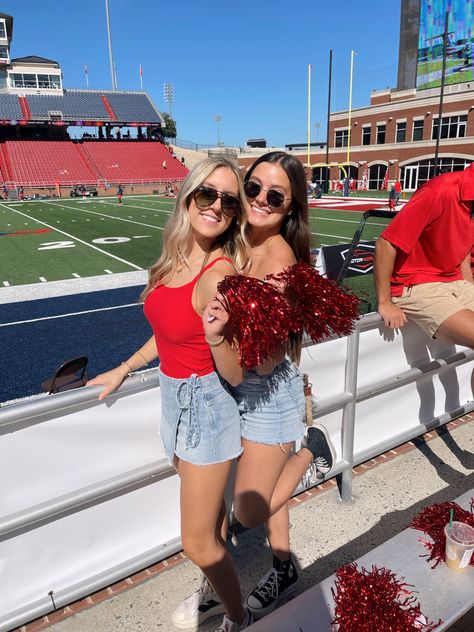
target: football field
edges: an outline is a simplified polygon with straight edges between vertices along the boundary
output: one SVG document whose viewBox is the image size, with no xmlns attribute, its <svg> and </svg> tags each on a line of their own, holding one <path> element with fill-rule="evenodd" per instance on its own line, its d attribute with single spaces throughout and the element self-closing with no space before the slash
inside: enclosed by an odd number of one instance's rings
<svg viewBox="0 0 474 632">
<path fill-rule="evenodd" d="M 126 197 L 121 207 L 114 198 L 62 199 L 16 202 L 0 201 L 0 288 L 28 284 L 112 274 L 147 269 L 160 255 L 163 228 L 175 204 L 175 199 L 153 196 Z M 332 198 L 324 198 L 310 203 L 318 206 L 310 208 L 310 222 L 313 247 L 350 242 L 361 218 L 361 212 L 370 208 L 386 208 L 385 201 L 374 200 L 370 202 L 339 200 Z M 371 240 L 378 236 L 388 221 L 381 219 L 376 219 L 367 223 L 362 239 Z"/>
<path fill-rule="evenodd" d="M 175 199 L 153 196 L 126 197 L 121 207 L 114 198 L 64 199 L 0 203 L 0 329 L 3 343 L 0 352 L 0 403 L 40 392 L 41 382 L 52 375 L 60 364 L 69 358 L 85 355 L 89 358 L 88 373 L 92 376 L 107 370 L 132 354 L 152 333 L 138 300 L 146 278 L 144 271 L 159 257 L 164 224 L 175 206 Z M 312 241 L 314 247 L 350 242 L 365 210 L 384 207 L 386 200 L 347 200 L 328 197 L 310 202 Z M 369 273 L 346 281 L 362 298 L 361 312 L 370 311 L 374 305 L 373 275 Z M 384 219 L 372 218 L 366 224 L 362 239 L 369 240 L 378 236 L 386 223 Z"/>
</svg>

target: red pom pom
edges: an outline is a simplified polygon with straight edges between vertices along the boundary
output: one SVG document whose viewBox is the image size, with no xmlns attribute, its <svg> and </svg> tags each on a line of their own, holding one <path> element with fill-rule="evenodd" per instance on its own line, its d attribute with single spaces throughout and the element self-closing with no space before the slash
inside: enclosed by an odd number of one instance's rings
<svg viewBox="0 0 474 632">
<path fill-rule="evenodd" d="M 407 589 L 412 586 L 404 583 L 403 577 L 400 582 L 394 573 L 388 569 L 373 566 L 371 571 L 364 569 L 358 570 L 356 563 L 342 567 L 336 572 L 335 589 L 331 589 L 335 604 L 335 614 L 332 623 L 338 625 L 339 632 L 371 632 L 378 631 L 403 632 L 430 632 L 440 625 L 441 621 L 436 624 L 428 622 L 421 612 L 421 608 L 412 591 Z"/>
<path fill-rule="evenodd" d="M 336 282 L 322 277 L 315 268 L 303 262 L 299 262 L 289 267 L 279 274 L 267 277 L 285 283 L 290 289 L 295 299 L 296 305 L 295 310 L 306 331 L 314 342 L 318 342 L 330 335 L 335 334 L 342 336 L 350 333 L 358 316 L 359 299 L 351 292 L 342 290 Z"/>
<path fill-rule="evenodd" d="M 450 518 L 450 510 L 453 509 L 453 520 L 466 523 L 474 528 L 474 499 L 471 499 L 470 512 L 463 509 L 456 503 L 452 502 L 439 503 L 425 508 L 411 522 L 410 527 L 425 532 L 433 541 L 420 540 L 430 553 L 424 556 L 428 558 L 428 562 L 434 561 L 432 568 L 435 568 L 440 562 L 445 560 L 445 550 L 446 540 L 444 529 Z M 474 567 L 474 556 L 470 560 L 470 565 Z"/>
<path fill-rule="evenodd" d="M 253 368 L 261 364 L 287 340 L 289 331 L 296 332 L 301 331 L 301 326 L 295 314 L 282 295 L 270 284 L 255 278 L 234 275 L 225 277 L 218 285 L 218 291 L 224 296 L 224 306 L 229 313 L 229 324 L 239 343 L 240 351 L 239 363 L 247 369 Z"/>
</svg>

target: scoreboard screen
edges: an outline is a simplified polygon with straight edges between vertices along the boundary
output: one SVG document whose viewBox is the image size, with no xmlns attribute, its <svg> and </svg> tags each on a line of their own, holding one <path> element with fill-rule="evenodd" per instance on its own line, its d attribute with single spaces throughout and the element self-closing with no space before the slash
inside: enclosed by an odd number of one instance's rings
<svg viewBox="0 0 474 632">
<path fill-rule="evenodd" d="M 473 81 L 474 77 L 474 0 L 421 0 L 416 87 L 420 89 L 434 88 L 440 86 L 441 82 L 443 51 L 443 34 L 445 27 L 445 12 L 449 13 L 445 84 L 463 83 Z"/>
</svg>

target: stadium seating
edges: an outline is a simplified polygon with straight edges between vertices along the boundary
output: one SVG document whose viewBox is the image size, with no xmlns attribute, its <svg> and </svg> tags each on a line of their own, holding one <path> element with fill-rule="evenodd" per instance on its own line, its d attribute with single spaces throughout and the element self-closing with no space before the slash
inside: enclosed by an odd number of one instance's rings
<svg viewBox="0 0 474 632">
<path fill-rule="evenodd" d="M 110 117 L 100 97 L 100 92 L 72 91 L 67 91 L 62 95 L 28 95 L 27 99 L 32 119 L 49 119 L 49 111 L 62 112 L 64 119 L 73 120 L 90 120 L 111 121 Z"/>
<path fill-rule="evenodd" d="M 164 145 L 158 142 L 136 141 L 113 141 L 74 143 L 70 141 L 18 141 L 14 140 L 0 144 L 0 180 L 14 183 L 18 186 L 53 186 L 57 183 L 65 186 L 81 183 L 95 183 L 99 180 L 104 180 L 110 183 L 153 182 L 183 179 L 189 171 L 168 150 Z"/>
<path fill-rule="evenodd" d="M 85 162 L 77 145 L 69 141 L 7 141 L 4 146 L 8 154 L 11 179 L 18 185 L 29 185 L 34 183 L 39 185 L 50 186 L 58 182 L 64 185 L 78 183 L 97 182 L 97 177 Z"/>
<path fill-rule="evenodd" d="M 116 92 L 106 94 L 107 100 L 111 106 L 115 114 L 118 121 L 133 121 L 155 123 L 160 123 L 161 119 L 153 107 L 146 94 L 134 93 L 122 93 Z"/>
<path fill-rule="evenodd" d="M 4 94 L 0 94 L 0 119 L 5 120 L 13 120 L 15 121 L 23 119 L 23 115 L 19 100 L 16 95 Z"/>
<path fill-rule="evenodd" d="M 141 181 L 148 181 L 171 180 L 185 177 L 188 171 L 179 160 L 175 159 L 163 144 L 156 142 L 109 141 L 111 142 L 91 142 L 83 143 L 82 147 L 87 153 L 103 178 L 110 183 L 126 182 L 130 180 Z M 162 164 L 166 160 L 166 169 Z"/>
<path fill-rule="evenodd" d="M 28 95 L 26 99 L 32 120 L 47 120 L 50 112 L 62 112 L 63 120 L 87 120 L 128 122 L 161 123 L 160 117 L 145 93 L 130 93 L 69 90 L 62 95 Z M 17 97 L 12 95 L 1 95 L 0 100 L 0 118 L 22 119 L 23 115 Z M 103 97 L 113 111 L 108 111 Z"/>
</svg>

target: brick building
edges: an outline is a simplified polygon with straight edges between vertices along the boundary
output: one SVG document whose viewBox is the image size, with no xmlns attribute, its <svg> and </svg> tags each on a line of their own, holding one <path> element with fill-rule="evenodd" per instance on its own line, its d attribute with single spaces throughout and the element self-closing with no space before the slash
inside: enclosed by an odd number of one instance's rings
<svg viewBox="0 0 474 632">
<path fill-rule="evenodd" d="M 370 106 L 353 109 L 351 117 L 349 163 L 346 169 L 351 177 L 361 180 L 367 163 L 369 189 L 379 189 L 388 167 L 388 180 L 400 179 L 404 190 L 414 190 L 434 175 L 434 162 L 437 127 L 439 123 L 439 88 L 418 91 L 414 88 L 409 90 L 387 90 L 372 92 Z M 450 171 L 463 169 L 474 160 L 474 84 L 453 84 L 445 87 L 439 150 L 439 165 L 441 169 Z M 332 113 L 330 119 L 329 163 L 346 163 L 348 154 L 347 148 L 349 132 L 347 111 Z M 325 161 L 325 152 L 311 155 L 312 164 Z M 340 168 L 334 165 L 330 169 L 330 179 L 340 177 Z M 316 167 L 313 175 L 322 180 L 325 167 Z"/>
<path fill-rule="evenodd" d="M 370 105 L 351 110 L 349 131 L 349 111 L 332 112 L 330 116 L 329 143 L 329 179 L 343 179 L 345 170 L 349 177 L 361 181 L 366 175 L 369 189 L 380 189 L 388 168 L 388 181 L 400 180 L 404 190 L 412 191 L 434 176 L 434 162 L 440 103 L 440 72 L 442 53 L 442 25 L 434 24 L 435 36 L 427 40 L 429 45 L 424 47 L 421 34 L 426 31 L 425 12 L 433 0 L 402 0 L 401 9 L 400 44 L 397 88 L 371 92 Z M 448 47 L 448 55 L 437 167 L 442 171 L 462 170 L 474 160 L 474 38 L 468 42 L 459 28 L 454 36 L 458 45 Z M 324 183 L 326 172 L 326 150 L 324 146 L 310 150 L 312 169 L 308 169 L 308 177 Z M 307 161 L 306 148 L 292 151 L 305 165 Z M 240 165 L 248 166 L 256 158 L 239 158 Z"/>
</svg>

